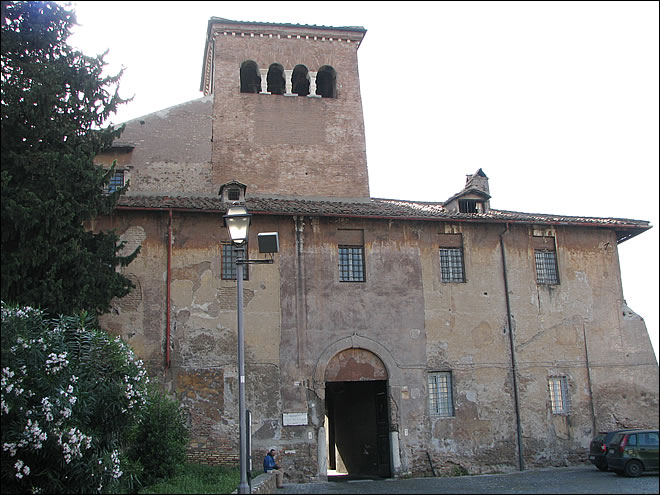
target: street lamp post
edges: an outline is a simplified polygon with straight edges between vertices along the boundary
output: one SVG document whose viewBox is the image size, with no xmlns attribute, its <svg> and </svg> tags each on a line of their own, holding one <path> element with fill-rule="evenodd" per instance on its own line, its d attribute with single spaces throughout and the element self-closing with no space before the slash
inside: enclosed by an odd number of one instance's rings
<svg viewBox="0 0 660 495">
<path fill-rule="evenodd" d="M 238 488 L 238 494 L 249 494 L 250 490 L 247 478 L 247 445 L 245 393 L 244 346 L 243 301 L 243 267 L 246 262 L 245 247 L 251 217 L 244 206 L 233 206 L 228 209 L 227 213 L 224 217 L 232 242 L 237 249 L 236 267 L 237 287 L 237 322 L 239 392 L 239 424 L 240 446 L 239 460 L 240 466 L 240 482 Z"/>
<path fill-rule="evenodd" d="M 251 216 L 243 205 L 236 203 L 227 209 L 224 220 L 233 244 L 236 248 L 237 304 L 237 322 L 239 393 L 239 420 L 240 452 L 239 456 L 240 470 L 240 481 L 238 489 L 238 494 L 247 494 L 251 492 L 247 479 L 248 460 L 247 447 L 247 435 L 245 385 L 244 334 L 243 311 L 243 279 L 244 265 L 251 264 L 273 264 L 272 254 L 279 252 L 279 238 L 276 232 L 258 234 L 259 252 L 272 255 L 270 259 L 248 259 L 245 247 L 247 241 Z"/>
</svg>

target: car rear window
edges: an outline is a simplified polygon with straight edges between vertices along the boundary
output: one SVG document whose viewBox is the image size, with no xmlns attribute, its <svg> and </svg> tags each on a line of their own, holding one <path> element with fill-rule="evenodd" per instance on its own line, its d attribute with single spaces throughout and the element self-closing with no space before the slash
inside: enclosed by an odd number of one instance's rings
<svg viewBox="0 0 660 495">
<path fill-rule="evenodd" d="M 611 442 L 609 443 L 617 445 L 620 444 L 620 443 L 623 438 L 625 434 L 626 433 L 617 433 L 613 438 Z"/>
<path fill-rule="evenodd" d="M 592 441 L 595 442 L 601 442 L 605 439 L 606 435 L 605 433 L 600 433 L 602 434 L 597 434 L 593 439 Z"/>
<path fill-rule="evenodd" d="M 618 433 L 616 432 L 610 432 L 606 434 L 605 442 L 612 442 L 614 438 Z"/>
</svg>

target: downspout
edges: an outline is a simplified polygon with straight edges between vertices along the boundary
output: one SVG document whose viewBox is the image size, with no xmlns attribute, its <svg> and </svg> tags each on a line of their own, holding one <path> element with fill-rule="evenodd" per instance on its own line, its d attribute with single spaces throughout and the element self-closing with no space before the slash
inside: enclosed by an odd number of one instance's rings
<svg viewBox="0 0 660 495">
<path fill-rule="evenodd" d="M 595 407 L 593 397 L 592 382 L 591 378 L 590 365 L 589 359 L 585 324 L 583 322 L 583 338 L 584 342 L 585 358 L 587 374 L 587 378 L 589 395 L 591 408 L 592 422 L 592 435 L 595 435 L 597 431 L 596 428 L 596 418 Z"/>
<path fill-rule="evenodd" d="M 512 317 L 509 293 L 506 258 L 503 239 L 503 235 L 509 231 L 509 225 L 507 222 L 506 229 L 499 235 L 503 267 L 503 276 L 505 292 L 506 307 L 511 359 L 514 401 L 516 420 L 518 455 L 519 471 L 524 471 L 523 446 L 518 392 L 517 373 L 513 336 Z"/>
<path fill-rule="evenodd" d="M 297 349 L 297 362 L 298 366 L 302 366 L 304 351 L 304 345 L 307 329 L 306 300 L 305 280 L 304 276 L 303 247 L 304 240 L 303 236 L 304 226 L 304 216 L 294 216 L 296 252 L 296 266 L 297 270 L 296 289 L 296 315 Z"/>
<path fill-rule="evenodd" d="M 170 368 L 170 343 L 171 323 L 170 325 L 171 317 L 171 270 L 172 248 L 172 223 L 173 213 L 171 208 L 167 210 L 169 214 L 168 225 L 168 238 L 167 261 L 167 289 L 166 302 L 167 306 L 166 313 L 166 330 L 165 369 L 165 373 Z"/>
</svg>

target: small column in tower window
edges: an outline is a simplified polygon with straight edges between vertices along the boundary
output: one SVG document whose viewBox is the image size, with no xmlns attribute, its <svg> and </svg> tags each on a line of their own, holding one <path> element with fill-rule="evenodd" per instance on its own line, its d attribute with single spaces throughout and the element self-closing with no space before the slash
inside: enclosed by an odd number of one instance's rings
<svg viewBox="0 0 660 495">
<path fill-rule="evenodd" d="M 267 86 L 267 77 L 268 69 L 262 68 L 259 69 L 261 76 L 261 89 L 260 94 L 270 95 L 271 93 L 268 91 Z"/>
<path fill-rule="evenodd" d="M 284 96 L 298 96 L 292 92 L 292 76 L 293 70 L 287 69 L 284 70 L 285 82 L 285 92 Z"/>
<path fill-rule="evenodd" d="M 321 98 L 321 96 L 316 94 L 316 78 L 317 72 L 309 72 L 309 78 L 310 84 L 309 89 L 309 93 L 307 96 L 311 98 Z"/>
</svg>

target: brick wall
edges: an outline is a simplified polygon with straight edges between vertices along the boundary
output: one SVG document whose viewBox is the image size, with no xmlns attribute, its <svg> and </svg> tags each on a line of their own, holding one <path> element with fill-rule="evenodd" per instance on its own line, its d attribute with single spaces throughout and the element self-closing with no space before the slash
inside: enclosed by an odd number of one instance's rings
<svg viewBox="0 0 660 495">
<path fill-rule="evenodd" d="M 369 191 L 363 118 L 357 60 L 357 44 L 342 40 L 325 41 L 293 37 L 232 36 L 220 33 L 215 37 L 214 82 L 214 113 L 212 181 L 217 185 L 235 179 L 247 185 L 250 193 L 327 197 L 369 197 Z M 246 60 L 254 60 L 260 68 L 267 69 L 273 63 L 279 63 L 288 71 L 300 63 L 313 72 L 327 64 L 336 70 L 337 98 L 314 98 L 292 96 L 240 93 L 240 65 Z"/>
</svg>

